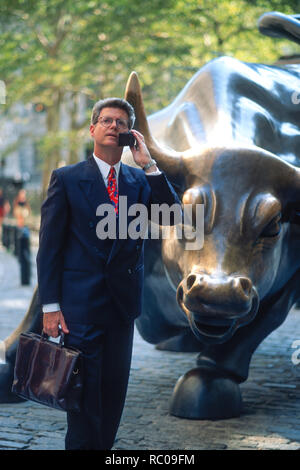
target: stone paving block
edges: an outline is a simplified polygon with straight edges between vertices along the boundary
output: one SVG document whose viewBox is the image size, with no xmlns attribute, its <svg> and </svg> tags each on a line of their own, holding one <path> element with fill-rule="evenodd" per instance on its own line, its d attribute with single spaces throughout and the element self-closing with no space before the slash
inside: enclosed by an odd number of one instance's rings
<svg viewBox="0 0 300 470">
<path fill-rule="evenodd" d="M 28 431 L 23 430 L 19 427 L 7 428 L 9 427 L 2 427 L 1 425 L 0 430 L 0 435 L 6 436 L 11 434 L 15 432 L 19 435 L 22 435 L 30 437 L 33 435 Z"/>
<path fill-rule="evenodd" d="M 47 442 L 49 443 L 45 443 L 39 444 L 40 443 L 30 445 L 30 448 L 27 450 L 50 451 L 52 450 L 57 451 L 63 451 L 64 449 L 64 441 L 58 443 L 57 445 L 51 443 L 53 442 L 49 441 Z"/>
<path fill-rule="evenodd" d="M 21 422 L 20 420 L 17 420 L 13 418 L 8 417 L 10 418 L 0 418 L 0 428 L 5 427 L 12 428 L 16 428 L 20 426 Z"/>
<path fill-rule="evenodd" d="M 45 421 L 41 423 L 41 422 L 36 421 L 32 420 L 30 423 L 26 422 L 23 422 L 25 423 L 21 425 L 22 429 L 36 433 L 40 431 L 44 431 L 50 428 L 52 428 L 52 423 L 50 422 Z"/>
<path fill-rule="evenodd" d="M 64 438 L 62 439 L 58 439 L 46 437 L 43 437 L 35 436 L 32 442 L 31 446 L 35 446 L 35 447 L 39 446 L 42 450 L 42 448 L 46 450 L 48 448 L 64 449 Z"/>
<path fill-rule="evenodd" d="M 32 435 L 30 434 L 26 434 L 17 432 L 17 430 L 14 432 L 6 432 L 0 431 L 0 441 L 8 439 L 9 440 L 14 442 L 23 443 L 27 443 L 32 439 Z"/>
<path fill-rule="evenodd" d="M 40 439 L 48 439 L 50 443 L 52 439 L 56 441 L 64 440 L 65 436 L 65 430 L 62 432 L 52 432 L 50 428 L 49 431 L 44 431 L 36 433 L 36 435 L 35 436 Z"/>
<path fill-rule="evenodd" d="M 0 450 L 3 449 L 5 450 L 7 448 L 18 450 L 28 449 L 29 448 L 29 444 L 21 443 L 14 441 L 4 440 L 0 439 Z"/>
</svg>

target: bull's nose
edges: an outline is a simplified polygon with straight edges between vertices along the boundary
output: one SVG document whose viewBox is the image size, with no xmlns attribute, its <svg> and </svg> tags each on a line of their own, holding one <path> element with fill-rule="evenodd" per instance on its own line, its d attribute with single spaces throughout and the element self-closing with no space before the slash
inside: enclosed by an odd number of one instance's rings
<svg viewBox="0 0 300 470">
<path fill-rule="evenodd" d="M 204 274 L 198 274 L 192 273 L 187 276 L 186 281 L 186 285 L 188 290 L 200 287 L 204 288 L 208 286 L 217 288 L 222 286 L 226 288 L 227 287 L 240 292 L 240 294 L 243 294 L 248 297 L 251 293 L 252 287 L 252 283 L 250 279 L 245 277 L 227 277 L 223 279 L 215 278 L 215 279 L 208 275 Z"/>
<path fill-rule="evenodd" d="M 251 293 L 252 289 L 252 283 L 250 279 L 245 277 L 236 277 L 231 280 L 231 281 L 233 289 L 240 293 L 241 297 L 243 295 L 248 299 Z"/>
<path fill-rule="evenodd" d="M 233 317 L 238 316 L 246 312 L 250 307 L 252 295 L 252 283 L 249 278 L 242 276 L 213 276 L 203 273 L 190 273 L 183 284 L 183 301 L 188 309 L 195 312 L 208 313 L 210 310 L 215 312 L 230 313 Z"/>
<path fill-rule="evenodd" d="M 199 340 L 209 344 L 218 344 L 228 341 L 233 335 L 238 328 L 251 322 L 255 316 L 257 312 L 259 304 L 259 298 L 257 292 L 250 279 L 245 276 L 226 275 L 225 273 L 209 275 L 205 273 L 193 272 L 180 282 L 177 291 L 177 300 L 179 305 L 187 316 L 192 330 Z"/>
</svg>

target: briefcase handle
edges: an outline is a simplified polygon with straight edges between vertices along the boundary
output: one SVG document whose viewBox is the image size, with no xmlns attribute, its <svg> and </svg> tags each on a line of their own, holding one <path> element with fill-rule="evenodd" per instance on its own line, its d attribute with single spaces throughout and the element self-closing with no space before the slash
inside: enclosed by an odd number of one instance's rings
<svg viewBox="0 0 300 470">
<path fill-rule="evenodd" d="M 61 328 L 59 328 L 59 332 L 60 336 L 59 346 L 62 347 L 64 343 L 64 339 L 65 335 Z M 48 334 L 43 331 L 45 330 L 42 330 L 41 337 L 42 340 L 48 340 L 49 336 Z"/>
</svg>

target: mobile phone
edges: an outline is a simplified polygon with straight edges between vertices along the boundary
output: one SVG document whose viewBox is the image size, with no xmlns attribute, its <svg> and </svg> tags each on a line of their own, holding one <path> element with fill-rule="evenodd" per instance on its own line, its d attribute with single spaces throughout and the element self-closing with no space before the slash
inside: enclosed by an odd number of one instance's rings
<svg viewBox="0 0 300 470">
<path fill-rule="evenodd" d="M 133 147 L 135 144 L 136 139 L 135 138 L 133 134 L 134 133 L 128 132 L 124 133 L 120 133 L 119 135 L 118 146 L 126 146 Z"/>
</svg>

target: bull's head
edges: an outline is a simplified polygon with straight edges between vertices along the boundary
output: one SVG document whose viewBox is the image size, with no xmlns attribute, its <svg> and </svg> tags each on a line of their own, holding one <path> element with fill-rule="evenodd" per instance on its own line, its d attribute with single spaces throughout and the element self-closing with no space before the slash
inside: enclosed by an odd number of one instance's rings
<svg viewBox="0 0 300 470">
<path fill-rule="evenodd" d="M 181 152 L 161 147 L 151 134 L 144 108 L 137 75 L 132 73 L 127 85 L 125 98 L 134 106 L 139 130 L 144 134 L 146 143 L 152 156 L 157 160 L 159 168 L 165 172 L 180 194 L 183 204 L 204 204 L 205 210 L 204 231 L 205 235 L 203 249 L 195 251 L 185 250 L 185 240 L 177 238 L 175 227 L 171 232 L 171 239 L 162 241 L 162 256 L 169 279 L 177 291 L 177 302 L 187 317 L 193 331 L 200 341 L 207 343 L 221 343 L 227 341 L 237 329 L 253 321 L 258 311 L 260 302 L 277 294 L 300 266 L 300 260 L 294 260 L 297 247 L 297 237 L 291 237 L 291 231 L 297 229 L 289 220 L 299 198 L 300 181 L 299 170 L 271 153 L 255 146 L 246 148 L 232 145 L 221 147 L 199 145 Z"/>
</svg>

